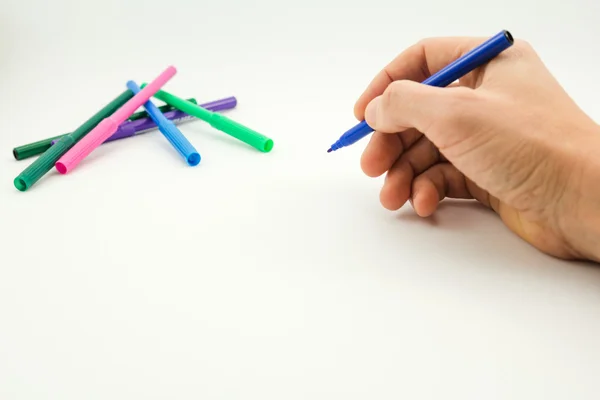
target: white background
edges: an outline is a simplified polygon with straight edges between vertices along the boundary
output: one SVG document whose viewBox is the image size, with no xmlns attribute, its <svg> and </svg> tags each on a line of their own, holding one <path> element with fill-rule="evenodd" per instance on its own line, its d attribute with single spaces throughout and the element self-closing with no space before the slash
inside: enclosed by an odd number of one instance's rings
<svg viewBox="0 0 600 400">
<path fill-rule="evenodd" d="M 559 261 L 543 255 L 507 231 L 495 215 L 471 203 L 446 203 L 432 219 L 419 219 L 408 205 L 397 213 L 384 210 L 377 201 L 382 180 L 366 178 L 359 169 L 359 157 L 366 141 L 329 155 L 324 151 L 353 123 L 352 105 L 373 76 L 400 51 L 425 36 L 452 35 L 492 36 L 503 28 L 532 43 L 577 102 L 596 119 L 600 119 L 598 71 L 600 58 L 600 5 L 592 0 L 558 1 L 511 0 L 350 1 L 243 1 L 3 0 L 0 15 L 0 394 L 2 400 L 79 399 L 598 399 L 600 392 L 600 267 Z M 240 105 L 227 115 L 275 139 L 274 151 L 265 155 L 197 121 L 181 128 L 204 157 L 199 167 L 189 168 L 158 132 L 101 146 L 67 177 L 52 172 L 25 194 L 12 186 L 14 177 L 33 160 L 14 161 L 12 147 L 73 130 L 124 89 L 126 80 L 149 81 L 170 64 L 180 71 L 164 89 L 202 102 L 235 95 Z"/>
</svg>

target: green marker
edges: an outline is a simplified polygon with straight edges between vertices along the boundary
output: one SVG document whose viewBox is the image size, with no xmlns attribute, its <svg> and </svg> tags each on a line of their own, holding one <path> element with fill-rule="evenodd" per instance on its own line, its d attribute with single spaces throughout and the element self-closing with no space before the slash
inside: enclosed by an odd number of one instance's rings
<svg viewBox="0 0 600 400">
<path fill-rule="evenodd" d="M 73 133 L 68 133 L 43 140 L 13 148 L 13 155 L 16 160 L 23 160 L 43 153 L 51 147 L 53 141 L 60 139 L 66 135 L 70 135 Z M 150 118 L 146 111 L 142 111 L 132 115 L 129 119 L 129 121 L 138 120 L 144 118 Z M 162 112 L 165 113 L 173 110 L 175 108 L 167 104 L 157 108 Z M 191 98 L 186 100 L 195 103 L 197 102 L 194 98 Z"/>
<path fill-rule="evenodd" d="M 51 169 L 55 164 L 73 145 L 79 141 L 103 120 L 111 115 L 133 97 L 133 93 L 129 90 L 126 90 L 84 123 L 76 130 L 70 134 L 64 136 L 44 153 L 18 176 L 14 179 L 14 184 L 17 189 L 21 191 L 26 191 Z"/>
<path fill-rule="evenodd" d="M 45 139 L 32 143 L 16 147 L 13 150 L 13 155 L 16 160 L 21 160 L 25 159 L 41 154 L 47 150 L 51 147 L 53 141 L 61 138 L 65 135 L 60 135 L 54 137 Z"/>
<path fill-rule="evenodd" d="M 177 109 L 204 121 L 208 123 L 213 127 L 263 152 L 269 152 L 273 147 L 273 140 L 226 117 L 222 115 L 205 109 L 197 105 L 161 90 L 160 90 L 153 96 Z M 147 85 L 144 83 L 140 88 L 144 88 Z"/>
</svg>

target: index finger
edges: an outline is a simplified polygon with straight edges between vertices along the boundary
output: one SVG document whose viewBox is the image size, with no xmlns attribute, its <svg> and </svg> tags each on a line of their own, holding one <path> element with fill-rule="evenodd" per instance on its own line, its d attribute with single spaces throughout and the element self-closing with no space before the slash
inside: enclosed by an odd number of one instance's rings
<svg viewBox="0 0 600 400">
<path fill-rule="evenodd" d="M 467 37 L 444 37 L 425 39 L 406 49 L 378 73 L 357 101 L 354 108 L 354 114 L 358 120 L 363 120 L 366 107 L 372 99 L 382 94 L 390 83 L 397 80 L 409 80 L 421 82 L 445 67 L 489 38 Z"/>
</svg>

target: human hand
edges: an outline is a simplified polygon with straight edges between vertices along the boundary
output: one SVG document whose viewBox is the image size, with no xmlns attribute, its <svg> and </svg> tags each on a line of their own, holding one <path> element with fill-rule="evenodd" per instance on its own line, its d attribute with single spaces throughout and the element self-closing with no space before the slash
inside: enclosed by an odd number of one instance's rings
<svg viewBox="0 0 600 400">
<path fill-rule="evenodd" d="M 377 75 L 356 103 L 355 114 L 359 120 L 364 119 L 375 131 L 362 156 L 361 167 L 368 176 L 376 177 L 388 172 L 379 198 L 383 206 L 395 211 L 410 200 L 417 214 L 424 217 L 434 213 L 444 197 L 475 199 L 494 210 L 511 230 L 538 249 L 559 258 L 600 260 L 600 161 L 592 155 L 600 149 L 600 127 L 576 105 L 546 68 L 529 44 L 517 40 L 514 45 L 483 67 L 471 72 L 447 89 L 418 84 L 487 39 L 483 38 L 435 38 L 422 41 L 403 52 Z"/>
</svg>

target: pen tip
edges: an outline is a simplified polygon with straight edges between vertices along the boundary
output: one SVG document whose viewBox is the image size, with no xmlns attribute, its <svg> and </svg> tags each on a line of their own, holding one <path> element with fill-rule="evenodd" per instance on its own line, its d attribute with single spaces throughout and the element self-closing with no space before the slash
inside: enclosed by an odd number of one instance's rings
<svg viewBox="0 0 600 400">
<path fill-rule="evenodd" d="M 333 152 L 332 151 L 332 150 L 330 147 L 327 151 L 327 153 Z"/>
</svg>

